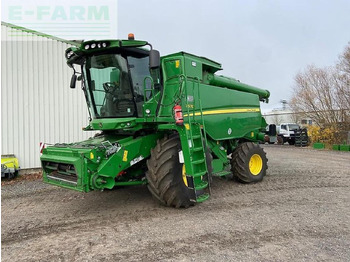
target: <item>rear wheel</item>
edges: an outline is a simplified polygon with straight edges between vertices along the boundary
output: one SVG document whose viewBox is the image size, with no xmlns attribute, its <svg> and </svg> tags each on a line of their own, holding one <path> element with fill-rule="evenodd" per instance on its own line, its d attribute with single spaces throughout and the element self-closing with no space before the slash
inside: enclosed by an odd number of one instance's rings
<svg viewBox="0 0 350 262">
<path fill-rule="evenodd" d="M 233 153 L 232 158 L 231 165 L 232 173 L 240 182 L 247 183 L 257 182 L 261 181 L 266 174 L 267 165 L 267 161 L 266 154 L 260 146 L 251 142 L 245 142 L 238 146 Z"/>
<path fill-rule="evenodd" d="M 288 142 L 289 145 L 295 145 L 295 139 L 289 139 Z"/>
<path fill-rule="evenodd" d="M 280 145 L 284 144 L 284 141 L 283 136 L 278 136 L 277 139 L 278 144 Z"/>
<path fill-rule="evenodd" d="M 179 158 L 179 151 L 181 151 L 181 143 L 178 135 L 172 135 L 172 136 L 164 138 L 158 141 L 156 147 L 151 150 L 151 158 L 147 161 L 148 171 L 145 173 L 148 180 L 148 187 L 153 196 L 163 205 L 176 207 L 178 208 L 183 207 L 187 208 L 195 203 L 190 201 L 190 190 L 187 186 L 186 169 L 183 163 L 180 163 Z"/>
</svg>

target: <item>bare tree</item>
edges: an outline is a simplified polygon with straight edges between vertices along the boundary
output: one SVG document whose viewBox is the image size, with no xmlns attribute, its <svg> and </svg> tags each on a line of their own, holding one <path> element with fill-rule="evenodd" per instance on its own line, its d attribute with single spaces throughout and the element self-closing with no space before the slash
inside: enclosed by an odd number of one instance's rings
<svg viewBox="0 0 350 262">
<path fill-rule="evenodd" d="M 339 108 L 344 110 L 346 111 L 350 110 L 350 42 L 341 55 L 340 54 L 339 61 L 336 67 L 337 69 L 337 75 L 335 75 L 335 85 L 337 97 L 338 104 Z"/>
<path fill-rule="evenodd" d="M 345 46 L 344 52 L 340 55 L 339 59 L 338 68 L 341 72 L 350 76 L 350 41 L 346 47 Z"/>
<path fill-rule="evenodd" d="M 294 94 L 290 102 L 290 106 L 295 113 L 303 113 L 308 117 L 312 118 L 319 126 L 330 125 L 335 125 L 350 121 L 350 42 L 341 55 L 340 55 L 338 64 L 334 67 L 320 68 L 313 65 L 307 67 L 304 71 L 297 74 L 295 78 Z"/>
</svg>

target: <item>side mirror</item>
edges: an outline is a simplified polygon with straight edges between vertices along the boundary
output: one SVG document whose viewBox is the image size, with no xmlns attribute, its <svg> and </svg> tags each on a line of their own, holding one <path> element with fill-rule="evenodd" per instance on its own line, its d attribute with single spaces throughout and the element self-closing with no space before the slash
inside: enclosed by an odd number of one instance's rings
<svg viewBox="0 0 350 262">
<path fill-rule="evenodd" d="M 152 49 L 151 51 L 150 49 L 149 58 L 149 65 L 150 69 L 155 69 L 160 67 L 160 54 L 158 50 L 156 50 Z"/>
<path fill-rule="evenodd" d="M 70 87 L 70 88 L 74 89 L 76 86 L 77 75 L 75 74 L 73 74 L 71 78 Z"/>
</svg>

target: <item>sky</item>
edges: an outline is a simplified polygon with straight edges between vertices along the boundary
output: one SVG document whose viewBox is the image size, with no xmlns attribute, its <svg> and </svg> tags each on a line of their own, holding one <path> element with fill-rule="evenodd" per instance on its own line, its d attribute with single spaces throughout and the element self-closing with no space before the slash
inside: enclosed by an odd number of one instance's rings
<svg viewBox="0 0 350 262">
<path fill-rule="evenodd" d="M 12 23 L 41 31 L 47 31 L 56 24 L 55 35 L 68 39 L 77 38 L 81 39 L 102 38 L 105 33 L 110 37 L 127 38 L 128 33 L 134 33 L 136 39 L 147 40 L 163 55 L 180 51 L 184 51 L 209 58 L 222 64 L 223 70 L 217 73 L 236 78 L 242 82 L 271 91 L 270 103 L 262 105 L 263 111 L 281 107 L 280 100 L 291 98 L 295 75 L 311 64 L 321 67 L 332 66 L 337 62 L 338 57 L 350 40 L 350 0 L 317 1 L 313 0 L 279 0 L 239 0 L 224 1 L 196 0 L 188 1 L 134 0 L 62 0 L 58 1 L 34 0 L 21 1 L 17 0 L 2 0 L 2 20 L 10 19 L 12 14 Z M 108 23 L 102 21 L 105 17 L 102 9 L 93 9 L 93 5 L 108 5 Z M 99 17 L 99 21 L 89 21 L 89 10 L 94 15 Z M 75 14 L 69 13 L 73 5 Z M 13 10 L 9 13 L 8 6 L 13 6 Z M 85 12 L 79 17 L 79 11 Z"/>
<path fill-rule="evenodd" d="M 265 110 L 281 107 L 280 100 L 291 98 L 295 75 L 311 64 L 321 67 L 334 65 L 350 39 L 350 1 L 311 1 L 292 0 L 288 1 L 255 1 L 251 0 L 215 1 L 203 0 L 199 1 L 139 1 L 119 0 L 118 11 L 118 34 L 119 38 L 125 38 L 129 32 L 133 32 L 136 38 L 148 40 L 163 55 L 179 51 L 186 51 L 197 55 L 204 56 L 221 63 L 224 70 L 217 73 L 239 79 L 243 82 L 260 88 L 267 89 L 271 92 L 270 103 L 261 107 Z"/>
</svg>

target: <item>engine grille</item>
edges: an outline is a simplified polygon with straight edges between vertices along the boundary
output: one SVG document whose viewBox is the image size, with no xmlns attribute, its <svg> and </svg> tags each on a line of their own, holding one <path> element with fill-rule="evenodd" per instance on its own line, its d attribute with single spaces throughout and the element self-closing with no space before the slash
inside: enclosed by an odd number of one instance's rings
<svg viewBox="0 0 350 262">
<path fill-rule="evenodd" d="M 70 164 L 59 163 L 46 161 L 43 161 L 43 167 L 45 171 L 47 174 L 47 178 L 53 180 L 60 181 L 74 185 L 77 185 L 77 181 L 78 177 L 74 165 Z"/>
</svg>

